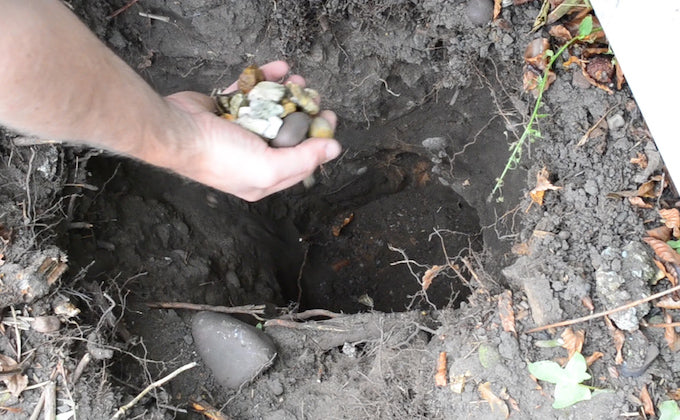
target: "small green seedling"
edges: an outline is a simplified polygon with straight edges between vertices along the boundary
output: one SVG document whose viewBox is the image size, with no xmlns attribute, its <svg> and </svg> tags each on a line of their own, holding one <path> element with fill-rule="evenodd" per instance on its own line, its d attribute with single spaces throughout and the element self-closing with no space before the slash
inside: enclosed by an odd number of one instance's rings
<svg viewBox="0 0 680 420">
<path fill-rule="evenodd" d="M 666 243 L 672 248 L 678 252 L 680 252 L 680 240 L 671 240 Z"/>
<path fill-rule="evenodd" d="M 660 415 L 659 420 L 680 420 L 680 409 L 675 401 L 671 400 L 662 402 L 658 406 Z"/>
<path fill-rule="evenodd" d="M 509 171 L 516 168 L 520 162 L 524 143 L 528 140 L 531 142 L 541 138 L 541 134 L 539 130 L 534 127 L 538 120 L 547 116 L 546 114 L 539 114 L 539 109 L 542 104 L 542 100 L 550 73 L 555 62 L 562 54 L 568 48 L 575 43 L 581 41 L 586 41 L 593 32 L 593 23 L 592 16 L 589 15 L 584 18 L 579 26 L 579 34 L 571 39 L 558 49 L 556 53 L 551 50 L 546 50 L 546 55 L 549 59 L 545 69 L 539 81 L 537 88 L 538 95 L 530 118 L 520 138 L 510 146 L 511 153 L 502 173 L 497 179 L 493 189 L 487 199 L 487 202 L 491 202 L 494 194 L 502 188 L 505 177 Z M 497 202 L 503 202 L 502 195 L 497 198 Z"/>
<path fill-rule="evenodd" d="M 587 373 L 587 366 L 586 361 L 582 354 L 576 352 L 568 362 L 564 368 L 552 361 L 539 361 L 534 363 L 530 363 L 528 367 L 531 374 L 539 380 L 550 382 L 555 384 L 554 399 L 553 408 L 558 409 L 564 408 L 572 405 L 578 402 L 591 399 L 591 387 L 582 384 L 580 383 L 591 378 L 591 375 Z"/>
</svg>

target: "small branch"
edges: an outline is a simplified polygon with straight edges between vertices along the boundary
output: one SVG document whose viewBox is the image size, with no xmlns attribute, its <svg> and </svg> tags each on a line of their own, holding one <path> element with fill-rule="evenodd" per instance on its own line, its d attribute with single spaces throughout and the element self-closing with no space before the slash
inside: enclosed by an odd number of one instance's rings
<svg viewBox="0 0 680 420">
<path fill-rule="evenodd" d="M 106 17 L 109 19 L 115 17 L 123 12 L 139 1 L 140 0 L 131 0 L 126 4 L 118 9 L 108 16 Z"/>
<path fill-rule="evenodd" d="M 575 319 L 560 322 L 540 327 L 532 328 L 524 333 L 527 334 L 542 331 L 548 329 L 559 327 L 567 326 L 602 317 L 618 312 L 626 310 L 639 305 L 664 296 L 680 290 L 680 284 L 665 291 L 657 293 L 648 297 L 631 302 L 610 310 L 605 311 Z"/>
<path fill-rule="evenodd" d="M 46 385 L 44 392 L 45 397 L 44 404 L 44 420 L 55 420 L 56 416 L 56 386 L 55 382 L 51 381 Z"/>
<path fill-rule="evenodd" d="M 293 313 L 280 316 L 279 319 L 288 320 L 303 320 L 308 319 L 312 317 L 321 316 L 330 318 L 334 318 L 344 316 L 344 314 L 332 312 L 327 310 L 321 309 L 311 309 L 313 310 L 308 310 L 298 313 Z"/>
<path fill-rule="evenodd" d="M 192 362 L 179 368 L 173 372 L 161 379 L 152 383 L 143 390 L 131 401 L 127 404 L 119 408 L 112 418 L 112 420 L 118 419 L 125 414 L 125 412 L 131 408 L 138 402 L 148 393 L 152 390 L 163 385 L 164 384 L 180 374 L 185 371 L 193 368 L 197 366 L 197 362 Z"/>
<path fill-rule="evenodd" d="M 161 16 L 161 15 L 139 12 L 138 14 L 139 16 L 154 20 L 162 21 L 163 22 L 168 23 L 170 22 L 170 18 L 166 16 Z"/>
<path fill-rule="evenodd" d="M 231 307 L 221 306 L 215 306 L 203 304 L 198 304 L 178 302 L 149 302 L 145 304 L 151 308 L 178 309 L 182 309 L 200 311 L 207 311 L 230 314 L 238 313 L 239 314 L 248 314 L 253 316 L 259 320 L 262 319 L 257 315 L 264 315 L 266 306 L 264 305 L 248 305 Z"/>
</svg>

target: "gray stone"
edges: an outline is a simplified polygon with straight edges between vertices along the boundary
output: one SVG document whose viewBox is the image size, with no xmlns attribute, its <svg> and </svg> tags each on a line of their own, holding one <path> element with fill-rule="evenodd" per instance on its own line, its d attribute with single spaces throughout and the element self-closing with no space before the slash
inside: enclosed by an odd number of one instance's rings
<svg viewBox="0 0 680 420">
<path fill-rule="evenodd" d="M 195 315 L 192 325 L 192 332 L 198 352 L 208 368 L 212 371 L 214 378 L 224 387 L 230 389 L 237 389 L 243 384 L 251 380 L 271 365 L 277 353 L 274 345 L 270 338 L 260 331 L 252 326 L 237 320 L 228 315 L 210 312 L 201 312 Z"/>
<path fill-rule="evenodd" d="M 294 112 L 287 116 L 283 120 L 283 124 L 277 135 L 270 143 L 271 146 L 276 147 L 291 147 L 297 145 L 307 137 L 307 133 L 312 119 L 305 112 Z"/>
<path fill-rule="evenodd" d="M 484 25 L 490 22 L 493 16 L 493 2 L 490 0 L 468 0 L 466 10 L 467 15 L 472 23 L 478 26 Z"/>
</svg>

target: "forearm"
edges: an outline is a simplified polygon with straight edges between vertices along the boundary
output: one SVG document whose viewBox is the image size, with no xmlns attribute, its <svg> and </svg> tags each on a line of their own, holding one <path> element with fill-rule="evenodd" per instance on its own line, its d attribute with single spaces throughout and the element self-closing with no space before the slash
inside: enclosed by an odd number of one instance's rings
<svg viewBox="0 0 680 420">
<path fill-rule="evenodd" d="M 190 146 L 185 143 L 191 132 L 190 122 L 158 95 L 128 66 L 100 42 L 68 9 L 57 0 L 34 0 L 28 1 L 0 0 L 0 29 L 0 123 L 22 132 L 52 139 L 84 143 L 132 156 L 163 166 L 172 149 Z"/>
</svg>

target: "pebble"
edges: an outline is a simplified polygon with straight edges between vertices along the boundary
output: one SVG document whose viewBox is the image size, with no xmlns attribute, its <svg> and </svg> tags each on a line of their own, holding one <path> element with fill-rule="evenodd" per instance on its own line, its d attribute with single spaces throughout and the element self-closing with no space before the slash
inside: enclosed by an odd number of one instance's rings
<svg viewBox="0 0 680 420">
<path fill-rule="evenodd" d="M 611 131 L 615 131 L 625 126 L 625 121 L 622 115 L 620 114 L 615 114 L 613 115 L 607 119 L 607 123 L 609 128 Z"/>
<path fill-rule="evenodd" d="M 277 117 L 271 117 L 267 119 L 261 119 L 252 117 L 248 115 L 241 116 L 235 122 L 247 129 L 267 139 L 273 139 L 277 134 L 283 123 L 281 119 Z"/>
<path fill-rule="evenodd" d="M 321 117 L 315 117 L 312 121 L 309 130 L 309 137 L 314 138 L 333 138 L 334 134 L 333 128 L 329 122 L 325 119 Z"/>
<path fill-rule="evenodd" d="M 466 12 L 471 22 L 477 26 L 481 26 L 486 24 L 490 22 L 493 16 L 493 2 L 490 0 L 468 0 L 466 8 Z"/>
<path fill-rule="evenodd" d="M 297 145 L 307 137 L 307 133 L 312 119 L 305 112 L 294 112 L 283 119 L 283 124 L 277 135 L 269 144 L 273 147 L 291 147 Z"/>
<path fill-rule="evenodd" d="M 259 100 L 265 100 L 275 102 L 279 102 L 284 96 L 286 92 L 286 88 L 282 85 L 278 83 L 269 81 L 262 81 L 257 84 L 247 95 L 247 96 L 250 101 Z"/>
<path fill-rule="evenodd" d="M 237 389 L 243 384 L 249 381 L 270 366 L 277 353 L 274 345 L 270 338 L 254 327 L 225 314 L 209 312 L 200 312 L 193 317 L 192 332 L 198 352 L 206 365 L 211 371 L 217 382 L 227 389 Z"/>
</svg>

